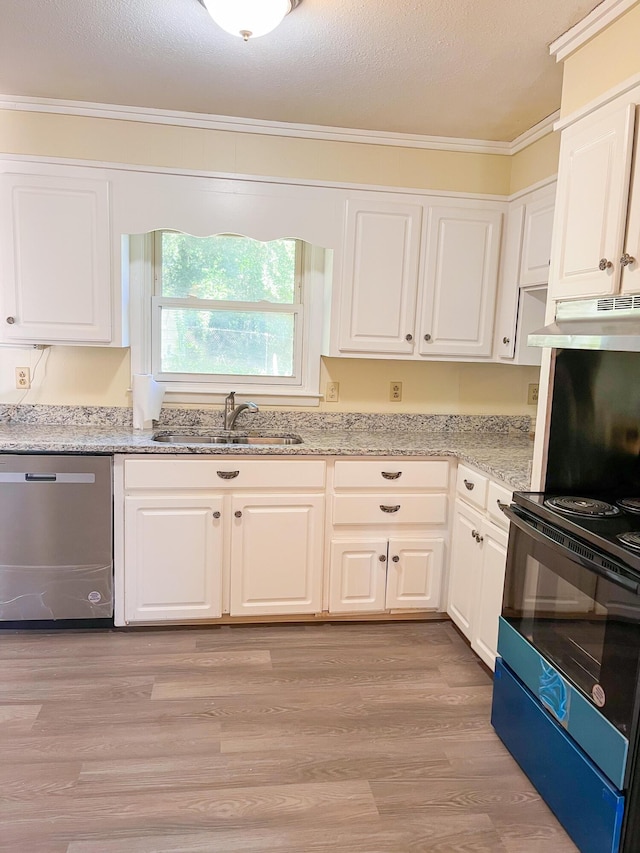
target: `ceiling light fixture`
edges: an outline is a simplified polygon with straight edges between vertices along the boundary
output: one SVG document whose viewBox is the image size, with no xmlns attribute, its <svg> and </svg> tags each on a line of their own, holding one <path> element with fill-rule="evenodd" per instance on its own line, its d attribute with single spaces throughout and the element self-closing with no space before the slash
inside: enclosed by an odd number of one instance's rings
<svg viewBox="0 0 640 853">
<path fill-rule="evenodd" d="M 282 21 L 287 14 L 299 5 L 302 0 L 200 0 L 216 23 L 227 32 L 242 38 L 246 41 L 250 38 L 255 38 L 266 34 L 274 30 Z"/>
</svg>

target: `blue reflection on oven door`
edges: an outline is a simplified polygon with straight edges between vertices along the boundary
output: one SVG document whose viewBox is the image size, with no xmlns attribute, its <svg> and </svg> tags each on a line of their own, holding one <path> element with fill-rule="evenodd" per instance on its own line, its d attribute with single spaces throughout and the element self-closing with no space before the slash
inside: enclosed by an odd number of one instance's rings
<svg viewBox="0 0 640 853">
<path fill-rule="evenodd" d="M 539 686 L 538 695 L 542 703 L 556 718 L 561 723 L 567 722 L 568 714 L 568 698 L 566 686 L 563 680 L 556 670 L 544 661 L 540 660 L 542 671 L 539 680 Z"/>
</svg>

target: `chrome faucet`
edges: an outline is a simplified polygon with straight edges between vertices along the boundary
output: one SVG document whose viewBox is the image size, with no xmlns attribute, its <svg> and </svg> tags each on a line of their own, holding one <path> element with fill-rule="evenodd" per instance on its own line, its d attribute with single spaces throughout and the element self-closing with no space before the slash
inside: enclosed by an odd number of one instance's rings
<svg viewBox="0 0 640 853">
<path fill-rule="evenodd" d="M 224 416 L 224 426 L 225 430 L 233 430 L 238 415 L 242 412 L 246 410 L 252 413 L 256 413 L 260 410 L 257 405 L 250 401 L 244 402 L 236 406 L 235 403 L 235 392 L 231 391 L 225 399 Z"/>
</svg>

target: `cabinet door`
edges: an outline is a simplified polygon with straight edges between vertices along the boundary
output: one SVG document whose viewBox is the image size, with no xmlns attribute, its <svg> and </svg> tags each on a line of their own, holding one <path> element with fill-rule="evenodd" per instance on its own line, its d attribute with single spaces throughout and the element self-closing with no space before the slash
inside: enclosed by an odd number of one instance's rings
<svg viewBox="0 0 640 853">
<path fill-rule="evenodd" d="M 422 355 L 491 356 L 500 247 L 502 213 L 498 211 L 469 208 L 433 207 L 429 212 L 419 351 Z"/>
<path fill-rule="evenodd" d="M 324 497 L 299 495 L 238 496 L 232 499 L 231 577 L 230 586 L 230 612 L 232 616 L 260 614 L 302 614 L 322 612 L 322 589 Z"/>
<path fill-rule="evenodd" d="M 555 203 L 555 185 L 552 190 L 547 192 L 541 197 L 526 204 L 525 213 L 519 283 L 520 287 L 547 284 L 549 277 Z"/>
<path fill-rule="evenodd" d="M 412 354 L 414 349 L 415 316 L 422 208 L 418 205 L 398 204 L 380 201 L 348 201 L 346 212 L 345 247 L 344 255 L 339 348 L 345 352 Z"/>
<path fill-rule="evenodd" d="M 508 533 L 486 522 L 481 531 L 482 540 L 479 544 L 482 552 L 482 561 L 477 594 L 476 609 L 471 638 L 471 647 L 491 669 L 494 669 L 497 650 L 498 622 L 501 611 L 506 561 Z"/>
<path fill-rule="evenodd" d="M 519 285 L 526 206 L 523 202 L 510 204 L 506 217 L 505 230 L 500 265 L 500 284 L 498 302 L 496 313 L 496 353 L 500 359 L 512 360 L 515 354 L 516 336 L 520 289 Z"/>
<path fill-rule="evenodd" d="M 336 613 L 365 612 L 382 612 L 385 608 L 385 593 L 387 569 L 387 538 L 368 539 L 334 540 L 331 544 L 329 575 L 329 612 Z"/>
<path fill-rule="evenodd" d="M 483 521 L 482 514 L 465 505 L 462 501 L 456 500 L 452 537 L 452 550 L 450 568 L 448 606 L 447 611 L 455 623 L 466 636 L 471 640 L 474 611 L 482 559 L 482 552 L 479 544 L 476 540 L 474 533 L 480 534 Z"/>
<path fill-rule="evenodd" d="M 108 343 L 111 339 L 111 275 L 110 252 L 109 185 L 107 181 L 7 174 L 0 178 L 1 220 L 0 240 L 3 287 L 2 337 L 5 341 Z"/>
<path fill-rule="evenodd" d="M 637 136 L 634 148 L 632 174 L 628 208 L 627 225 L 627 230 L 623 253 L 630 257 L 624 258 L 625 264 L 622 268 L 621 277 L 621 291 L 626 294 L 640 293 L 640 136 Z"/>
<path fill-rule="evenodd" d="M 410 539 L 390 538 L 389 543 L 386 594 L 386 609 L 439 609 L 444 553 L 444 539 Z"/>
<path fill-rule="evenodd" d="M 635 113 L 635 106 L 626 105 L 600 111 L 564 131 L 562 136 L 550 283 L 551 294 L 554 299 L 606 295 L 617 292 L 620 279 L 619 259 L 623 248 Z M 613 265 L 600 270 L 600 261 Z"/>
<path fill-rule="evenodd" d="M 124 561 L 126 566 L 125 581 L 125 618 L 127 622 L 188 621 L 221 617 L 222 561 L 222 498 L 207 498 L 171 497 L 125 497 Z"/>
</svg>

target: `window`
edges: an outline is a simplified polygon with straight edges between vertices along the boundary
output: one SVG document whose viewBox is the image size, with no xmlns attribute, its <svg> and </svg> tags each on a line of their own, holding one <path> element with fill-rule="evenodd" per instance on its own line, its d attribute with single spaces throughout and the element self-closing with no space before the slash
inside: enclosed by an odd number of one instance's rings
<svg viewBox="0 0 640 853">
<path fill-rule="evenodd" d="M 172 231 L 158 231 L 146 240 L 147 267 L 151 272 L 146 281 L 149 310 L 140 309 L 139 323 L 151 325 L 140 353 L 132 346 L 133 372 L 151 372 L 166 388 L 175 401 L 187 400 L 186 395 L 227 394 L 230 389 L 254 395 L 318 397 L 322 291 L 324 252 L 295 239 L 278 239 L 266 243 L 233 234 L 199 237 Z M 135 266 L 135 241 L 146 241 L 142 238 L 132 238 L 132 274 Z M 147 369 L 135 369 L 138 363 L 147 364 Z"/>
</svg>

